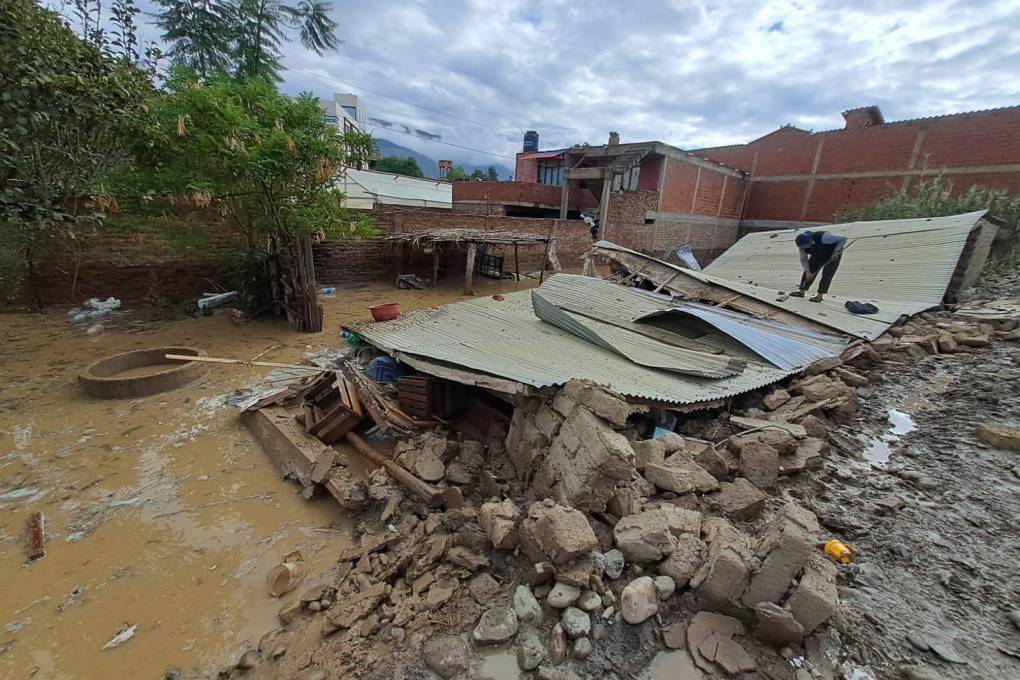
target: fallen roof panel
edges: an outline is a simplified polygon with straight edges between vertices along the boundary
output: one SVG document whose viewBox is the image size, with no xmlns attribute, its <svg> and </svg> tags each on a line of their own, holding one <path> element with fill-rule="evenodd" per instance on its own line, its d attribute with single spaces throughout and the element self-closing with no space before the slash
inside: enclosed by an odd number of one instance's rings
<svg viewBox="0 0 1020 680">
<path fill-rule="evenodd" d="M 572 379 L 588 379 L 627 397 L 673 404 L 691 404 L 712 401 L 741 394 L 781 380 L 794 372 L 750 361 L 741 375 L 718 379 L 685 376 L 641 366 L 538 319 L 533 312 L 530 291 L 506 294 L 501 301 L 486 297 L 408 313 L 393 321 L 355 325 L 352 329 L 367 341 L 385 351 L 423 357 L 505 378 L 538 388 L 563 384 Z"/>
<path fill-rule="evenodd" d="M 979 211 L 955 216 L 828 225 L 824 230 L 844 235 L 849 239 L 830 292 L 822 303 L 814 303 L 804 298 L 782 298 L 781 292 L 797 289 L 801 273 L 798 252 L 793 242 L 798 230 L 762 232 L 745 236 L 701 272 L 684 269 L 605 241 L 596 243 L 596 250 L 609 254 L 617 252 L 655 262 L 656 268 L 669 267 L 673 275 L 721 287 L 810 321 L 864 339 L 874 339 L 902 316 L 918 313 L 941 303 L 970 233 L 986 212 Z M 881 310 L 875 315 L 854 315 L 843 306 L 848 299 L 874 303 Z"/>
</svg>

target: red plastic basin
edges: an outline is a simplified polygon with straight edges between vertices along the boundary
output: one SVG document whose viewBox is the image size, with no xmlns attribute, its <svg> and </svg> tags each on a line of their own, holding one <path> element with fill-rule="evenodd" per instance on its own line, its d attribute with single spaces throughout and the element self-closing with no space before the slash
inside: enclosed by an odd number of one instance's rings
<svg viewBox="0 0 1020 680">
<path fill-rule="evenodd" d="M 399 303 L 385 303 L 375 305 L 368 307 L 375 321 L 386 321 L 394 319 L 399 315 Z"/>
</svg>

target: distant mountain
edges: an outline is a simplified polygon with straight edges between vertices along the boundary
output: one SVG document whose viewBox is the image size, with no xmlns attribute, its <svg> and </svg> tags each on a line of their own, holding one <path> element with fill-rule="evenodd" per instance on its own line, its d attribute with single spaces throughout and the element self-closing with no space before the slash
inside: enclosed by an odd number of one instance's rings
<svg viewBox="0 0 1020 680">
<path fill-rule="evenodd" d="M 414 150 L 400 145 L 383 138 L 376 137 L 375 142 L 381 157 L 414 158 L 426 177 L 436 178 L 440 175 L 437 161 Z M 500 180 L 507 180 L 512 174 L 512 170 L 508 167 L 499 163 L 485 164 L 475 164 L 461 160 L 451 155 L 450 159 L 457 165 L 463 166 L 468 175 L 476 169 L 486 173 L 490 164 L 495 168 Z"/>
</svg>

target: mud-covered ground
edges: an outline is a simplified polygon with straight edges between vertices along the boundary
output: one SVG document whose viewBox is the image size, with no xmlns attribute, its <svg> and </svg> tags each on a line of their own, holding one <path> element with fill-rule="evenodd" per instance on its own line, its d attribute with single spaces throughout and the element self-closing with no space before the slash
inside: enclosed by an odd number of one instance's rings
<svg viewBox="0 0 1020 680">
<path fill-rule="evenodd" d="M 832 452 L 823 472 L 801 481 L 806 503 L 817 513 L 822 525 L 857 549 L 856 562 L 842 570 L 842 608 L 832 624 L 847 656 L 878 679 L 899 678 L 899 664 L 922 664 L 948 679 L 1020 679 L 1020 634 L 1007 615 L 1020 607 L 1020 454 L 989 447 L 975 437 L 975 427 L 981 422 L 1020 423 L 1020 369 L 1014 359 L 1020 349 L 1017 343 L 998 342 L 964 354 L 935 355 L 909 365 L 887 361 L 870 373 L 874 386 L 863 390 L 860 427 L 843 430 L 863 443 L 860 455 Z M 881 461 L 883 434 L 890 457 L 886 464 L 861 459 L 866 453 Z M 1000 295 L 1018 294 L 1014 285 L 998 285 Z"/>
</svg>

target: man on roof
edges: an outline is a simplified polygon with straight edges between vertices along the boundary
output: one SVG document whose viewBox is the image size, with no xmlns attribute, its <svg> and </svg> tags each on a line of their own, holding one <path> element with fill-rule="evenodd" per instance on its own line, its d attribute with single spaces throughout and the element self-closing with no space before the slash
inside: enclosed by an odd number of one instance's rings
<svg viewBox="0 0 1020 680">
<path fill-rule="evenodd" d="M 831 282 L 837 270 L 841 256 L 847 242 L 848 237 L 824 231 L 803 231 L 796 236 L 795 242 L 800 252 L 800 260 L 803 271 L 798 291 L 790 293 L 795 297 L 803 297 L 821 271 L 817 294 L 809 300 L 813 302 L 821 302 L 824 294 L 828 293 Z"/>
</svg>

